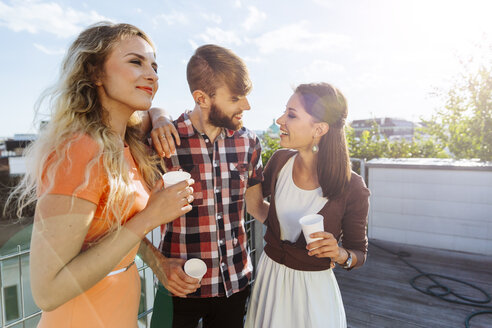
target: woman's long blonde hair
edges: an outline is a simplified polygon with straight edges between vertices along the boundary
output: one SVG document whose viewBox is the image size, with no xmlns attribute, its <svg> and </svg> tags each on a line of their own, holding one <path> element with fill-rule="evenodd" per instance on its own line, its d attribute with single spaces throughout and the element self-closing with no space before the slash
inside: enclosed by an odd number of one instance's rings
<svg viewBox="0 0 492 328">
<path fill-rule="evenodd" d="M 115 218 L 111 225 L 116 230 L 121 224 L 122 220 L 128 213 L 134 200 L 134 191 L 129 174 L 129 168 L 124 158 L 123 147 L 120 137 L 107 125 L 108 113 L 102 107 L 98 97 L 95 79 L 97 75 L 103 72 L 103 66 L 108 56 L 116 44 L 122 39 L 134 36 L 141 37 L 154 48 L 152 41 L 145 33 L 136 27 L 128 24 L 117 24 L 101 22 L 91 26 L 82 32 L 70 47 L 62 63 L 59 80 L 55 85 L 44 92 L 37 104 L 37 112 L 43 101 L 48 99 L 51 110 L 51 120 L 40 133 L 39 138 L 26 149 L 26 173 L 22 180 L 10 195 L 7 203 L 15 203 L 17 207 L 16 214 L 20 218 L 24 209 L 48 193 L 53 186 L 56 174 L 62 162 L 67 159 L 67 150 L 76 139 L 84 135 L 91 137 L 99 147 L 99 152 L 91 161 L 85 171 L 85 182 L 76 189 L 78 190 L 87 186 L 91 168 L 102 160 L 103 167 L 108 181 L 108 196 L 103 219 Z M 139 126 L 142 122 L 136 111 L 128 120 L 125 139 L 147 186 L 152 187 L 159 175 L 156 156 L 151 156 L 147 147 L 143 144 Z M 39 194 L 41 185 L 44 192 Z"/>
</svg>

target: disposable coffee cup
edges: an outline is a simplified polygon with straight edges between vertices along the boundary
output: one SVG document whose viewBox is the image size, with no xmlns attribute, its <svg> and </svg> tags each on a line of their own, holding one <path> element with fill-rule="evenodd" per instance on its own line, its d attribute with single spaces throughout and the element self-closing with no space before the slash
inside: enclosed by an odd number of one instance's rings
<svg viewBox="0 0 492 328">
<path fill-rule="evenodd" d="M 303 216 L 299 221 L 300 225 L 301 223 L 303 233 L 307 243 L 308 244 L 315 241 L 323 239 L 321 238 L 312 238 L 308 236 L 311 234 L 317 232 L 324 231 L 323 216 L 319 214 L 311 214 L 309 215 Z"/>
<path fill-rule="evenodd" d="M 202 278 L 205 274 L 207 270 L 207 266 L 203 260 L 197 258 L 193 258 L 186 261 L 184 265 L 184 270 L 187 275 L 191 277 L 199 279 L 201 281 Z"/>
<path fill-rule="evenodd" d="M 167 188 L 180 182 L 191 178 L 191 177 L 190 173 L 183 171 L 172 171 L 168 172 L 163 175 L 164 187 Z"/>
</svg>

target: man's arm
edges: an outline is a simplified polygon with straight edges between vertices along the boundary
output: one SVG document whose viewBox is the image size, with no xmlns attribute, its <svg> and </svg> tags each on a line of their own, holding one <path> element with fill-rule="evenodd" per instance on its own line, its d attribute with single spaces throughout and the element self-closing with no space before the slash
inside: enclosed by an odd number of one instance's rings
<svg viewBox="0 0 492 328">
<path fill-rule="evenodd" d="M 257 220 L 263 223 L 266 219 L 268 214 L 269 206 L 270 206 L 269 202 L 265 201 L 263 197 L 261 183 L 260 183 L 248 188 L 245 195 L 246 207 L 247 212 Z"/>
<path fill-rule="evenodd" d="M 139 114 L 142 121 L 141 124 L 141 130 L 143 134 L 147 134 L 151 132 L 151 130 L 155 124 L 160 122 L 161 120 L 165 121 L 172 122 L 172 117 L 165 109 L 157 107 L 153 107 L 146 111 L 140 111 Z"/>
<path fill-rule="evenodd" d="M 137 113 L 139 113 L 141 121 L 140 128 L 142 135 L 146 136 L 150 131 L 152 127 L 151 120 L 150 116 L 148 111 L 141 111 Z"/>
<path fill-rule="evenodd" d="M 142 260 L 152 269 L 154 273 L 167 290 L 176 296 L 183 297 L 196 291 L 200 287 L 199 280 L 188 276 L 183 270 L 183 266 L 186 260 L 178 258 L 167 258 L 145 237 L 140 244 L 138 253 Z"/>
<path fill-rule="evenodd" d="M 147 134 L 149 130 L 152 129 L 150 133 L 153 145 L 159 156 L 170 158 L 171 154 L 175 153 L 176 145 L 180 145 L 180 139 L 179 134 L 174 125 L 171 116 L 164 108 L 153 107 L 148 110 L 148 118 L 145 122 L 142 116 L 142 126 L 148 130 L 145 131 Z"/>
</svg>

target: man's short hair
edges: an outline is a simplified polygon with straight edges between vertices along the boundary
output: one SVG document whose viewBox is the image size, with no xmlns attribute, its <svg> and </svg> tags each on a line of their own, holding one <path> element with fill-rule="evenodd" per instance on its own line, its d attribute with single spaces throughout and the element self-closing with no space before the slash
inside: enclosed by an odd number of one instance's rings
<svg viewBox="0 0 492 328">
<path fill-rule="evenodd" d="M 234 95 L 248 95 L 252 87 L 247 68 L 244 62 L 235 54 L 230 50 L 213 44 L 209 44 L 197 48 L 194 54 L 190 59 L 187 66 L 187 78 L 190 90 L 192 93 L 197 90 L 201 90 L 213 97 L 217 88 L 226 85 Z"/>
</svg>

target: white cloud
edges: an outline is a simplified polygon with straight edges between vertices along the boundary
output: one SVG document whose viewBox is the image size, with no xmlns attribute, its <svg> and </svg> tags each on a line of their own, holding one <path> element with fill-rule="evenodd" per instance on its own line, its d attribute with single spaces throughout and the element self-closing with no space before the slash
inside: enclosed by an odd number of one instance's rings
<svg viewBox="0 0 492 328">
<path fill-rule="evenodd" d="M 327 60 L 314 60 L 313 62 L 302 70 L 303 73 L 308 76 L 317 75 L 323 75 L 337 73 L 341 73 L 345 71 L 345 70 L 344 66 Z"/>
<path fill-rule="evenodd" d="M 188 17 L 184 14 L 173 10 L 171 13 L 167 14 L 162 14 L 155 17 L 153 21 L 157 25 L 160 20 L 164 20 L 168 25 L 173 25 L 177 24 L 186 25 L 189 21 Z"/>
<path fill-rule="evenodd" d="M 297 81 L 295 82 L 316 81 L 331 81 L 338 80 L 338 77 L 345 72 L 345 68 L 343 65 L 326 60 L 317 59 L 313 61 L 308 65 L 298 70 L 296 75 L 303 80 L 301 81 Z"/>
<path fill-rule="evenodd" d="M 242 25 L 246 30 L 250 30 L 260 22 L 266 19 L 267 15 L 263 12 L 259 10 L 255 7 L 253 6 L 249 6 L 248 8 L 249 14 L 245 21 Z"/>
<path fill-rule="evenodd" d="M 98 21 L 110 20 L 94 11 L 83 12 L 52 2 L 35 1 L 13 1 L 11 6 L 0 2 L 0 26 L 4 26 L 16 32 L 26 31 L 33 34 L 42 33 L 50 33 L 62 38 L 66 38 L 76 35 L 85 27 Z"/>
<path fill-rule="evenodd" d="M 204 33 L 200 34 L 198 37 L 206 43 L 210 43 L 222 45 L 241 45 L 242 43 L 241 39 L 238 37 L 234 31 L 225 31 L 217 27 L 213 28 L 207 27 Z"/>
<path fill-rule="evenodd" d="M 259 63 L 264 61 L 264 58 L 259 56 L 252 57 L 246 56 L 242 57 L 242 59 L 247 63 Z"/>
<path fill-rule="evenodd" d="M 237 8 L 241 8 L 242 5 L 240 0 L 236 0 L 234 3 L 234 4 Z"/>
<path fill-rule="evenodd" d="M 221 16 L 218 15 L 213 13 L 209 14 L 205 13 L 202 13 L 201 16 L 203 18 L 207 21 L 212 22 L 218 24 L 219 24 L 223 21 L 222 20 Z"/>
<path fill-rule="evenodd" d="M 339 4 L 339 3 L 332 0 L 313 0 L 314 3 L 324 7 L 327 8 L 333 8 L 334 5 Z"/>
<path fill-rule="evenodd" d="M 324 32 L 325 33 L 313 32 L 308 30 L 306 21 L 302 21 L 298 23 L 282 27 L 276 30 L 268 32 L 255 39 L 254 41 L 258 46 L 261 53 L 271 53 L 280 50 L 286 50 L 300 52 L 306 52 L 325 51 L 334 48 L 342 48 L 347 47 L 350 43 L 350 39 L 348 36 Z"/>
<path fill-rule="evenodd" d="M 42 52 L 49 55 L 61 55 L 65 53 L 65 49 L 60 49 L 62 48 L 56 49 L 50 49 L 46 47 L 43 45 L 37 43 L 33 43 L 34 47 L 41 51 Z"/>
<path fill-rule="evenodd" d="M 188 40 L 188 41 L 190 44 L 193 50 L 197 49 L 199 47 L 198 43 L 193 40 L 189 39 L 191 40 Z"/>
</svg>

